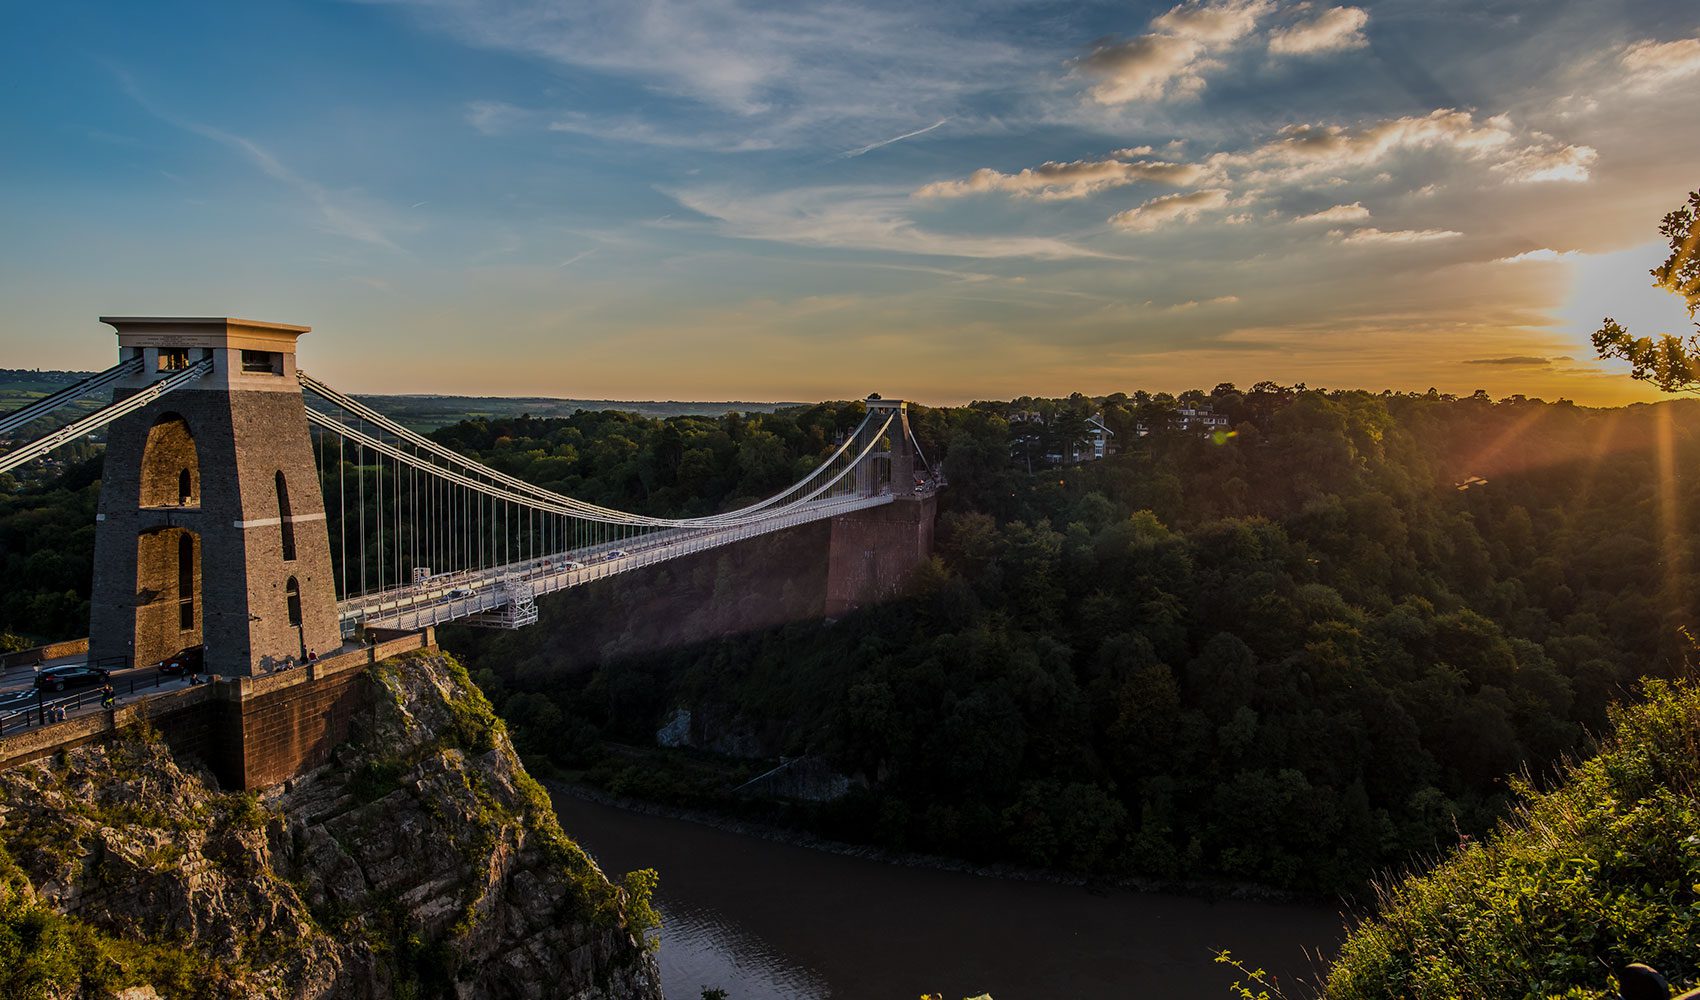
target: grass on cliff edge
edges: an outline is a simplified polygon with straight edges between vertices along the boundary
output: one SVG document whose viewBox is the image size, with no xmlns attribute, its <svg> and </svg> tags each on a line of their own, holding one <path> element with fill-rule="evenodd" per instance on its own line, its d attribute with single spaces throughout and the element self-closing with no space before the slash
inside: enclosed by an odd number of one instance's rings
<svg viewBox="0 0 1700 1000">
<path fill-rule="evenodd" d="M 1383 890 L 1379 915 L 1350 934 L 1326 980 L 1327 1000 L 1549 997 L 1583 1000 L 1617 997 L 1612 972 L 1634 961 L 1650 963 L 1676 983 L 1694 985 L 1700 978 L 1700 689 L 1693 681 L 1670 684 L 1648 681 L 1645 702 L 1614 710 L 1615 733 L 1593 758 L 1566 768 L 1563 785 L 1543 794 L 1520 788 L 1525 800 L 1491 837 L 1466 847 L 1434 870 Z"/>
</svg>

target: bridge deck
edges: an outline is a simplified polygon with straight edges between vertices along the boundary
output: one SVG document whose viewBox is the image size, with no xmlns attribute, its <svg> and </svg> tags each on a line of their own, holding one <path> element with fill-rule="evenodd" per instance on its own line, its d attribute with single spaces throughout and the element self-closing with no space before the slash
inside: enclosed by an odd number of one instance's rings
<svg viewBox="0 0 1700 1000">
<path fill-rule="evenodd" d="M 496 567 L 434 576 L 422 584 L 353 597 L 339 602 L 339 613 L 346 633 L 360 623 L 373 628 L 413 630 L 492 613 L 508 606 L 620 573 L 769 533 L 894 502 L 890 491 L 871 495 L 820 501 L 775 517 L 722 528 L 685 528 L 664 530 L 628 540 L 575 549 Z M 583 568 L 569 568 L 574 562 Z"/>
</svg>

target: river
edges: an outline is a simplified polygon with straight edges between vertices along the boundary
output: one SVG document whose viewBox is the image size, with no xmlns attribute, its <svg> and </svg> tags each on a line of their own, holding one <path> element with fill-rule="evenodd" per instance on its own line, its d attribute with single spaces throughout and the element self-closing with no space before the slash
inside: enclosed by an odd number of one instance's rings
<svg viewBox="0 0 1700 1000">
<path fill-rule="evenodd" d="M 1225 947 L 1248 963 L 1288 977 L 1310 978 L 1315 953 L 1330 954 L 1342 937 L 1336 909 L 1314 905 L 1227 901 L 1002 879 L 892 864 L 760 839 L 678 819 L 649 816 L 579 799 L 558 788 L 553 793 L 563 826 L 613 876 L 638 867 L 654 867 L 662 874 L 656 900 L 664 919 L 659 959 L 667 1000 L 699 1000 L 704 986 L 726 989 L 730 1000 L 910 1000 L 930 991 L 954 1000 L 989 993 L 996 1000 L 1132 1000 L 1136 998 L 1228 1000 L 1233 972 L 1212 962 L 1214 951 Z"/>
</svg>

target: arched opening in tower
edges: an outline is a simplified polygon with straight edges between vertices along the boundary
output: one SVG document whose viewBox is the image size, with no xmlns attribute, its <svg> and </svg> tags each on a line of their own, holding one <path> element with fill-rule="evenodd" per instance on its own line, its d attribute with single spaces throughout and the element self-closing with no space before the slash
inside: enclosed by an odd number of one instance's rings
<svg viewBox="0 0 1700 1000">
<path fill-rule="evenodd" d="M 169 507 L 198 507 L 200 503 L 198 448 L 187 421 L 177 413 L 168 412 L 160 415 L 149 429 L 143 449 L 140 474 L 140 506 L 146 508 Z"/>
<path fill-rule="evenodd" d="M 132 665 L 147 666 L 165 659 L 184 649 L 202 643 L 204 623 L 201 538 L 197 532 L 180 527 L 164 527 L 142 532 L 137 539 L 137 607 Z"/>
</svg>

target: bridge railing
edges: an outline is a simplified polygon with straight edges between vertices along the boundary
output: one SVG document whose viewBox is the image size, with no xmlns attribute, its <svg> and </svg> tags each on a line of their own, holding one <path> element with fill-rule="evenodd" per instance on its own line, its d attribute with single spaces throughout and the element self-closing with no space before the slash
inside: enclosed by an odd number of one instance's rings
<svg viewBox="0 0 1700 1000">
<path fill-rule="evenodd" d="M 36 701 L 27 707 L 0 712 L 0 736 L 24 729 L 48 725 L 60 720 L 56 718 L 60 709 L 68 714 L 98 703 L 105 695 L 100 687 L 88 687 L 74 693 L 48 697 L 42 689 L 36 689 Z M 165 677 L 156 671 L 149 678 L 121 678 L 113 684 L 115 693 L 129 696 L 162 686 Z"/>
</svg>

